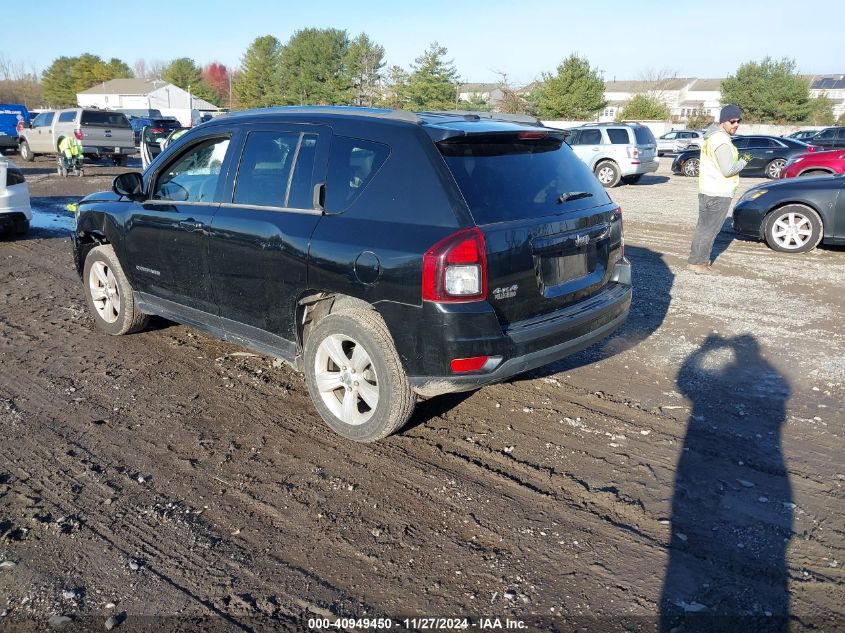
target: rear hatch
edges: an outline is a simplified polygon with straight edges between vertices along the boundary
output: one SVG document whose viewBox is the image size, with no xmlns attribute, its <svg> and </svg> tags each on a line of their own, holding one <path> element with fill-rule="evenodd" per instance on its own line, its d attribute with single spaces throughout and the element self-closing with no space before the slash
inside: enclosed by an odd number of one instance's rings
<svg viewBox="0 0 845 633">
<path fill-rule="evenodd" d="M 113 151 L 119 153 L 121 148 L 134 148 L 134 135 L 130 123 L 124 114 L 120 112 L 108 111 L 83 110 L 80 119 L 80 124 L 84 136 L 82 140 L 83 145 L 87 147 L 96 147 L 106 152 Z"/>
<path fill-rule="evenodd" d="M 633 128 L 636 147 L 639 152 L 641 162 L 653 160 L 657 152 L 657 142 L 652 132 L 648 127 L 636 124 Z M 681 143 L 677 145 L 679 150 L 684 143 Z M 690 139 L 684 139 L 685 142 Z"/>
<path fill-rule="evenodd" d="M 562 130 L 529 129 L 523 131 L 469 134 L 443 139 L 437 145 L 458 185 L 476 223 L 484 235 L 486 249 L 488 301 L 493 305 L 503 326 L 538 317 L 571 305 L 601 291 L 609 282 L 614 264 L 622 257 L 622 226 L 620 210 L 584 163 L 577 158 L 565 142 Z"/>
</svg>

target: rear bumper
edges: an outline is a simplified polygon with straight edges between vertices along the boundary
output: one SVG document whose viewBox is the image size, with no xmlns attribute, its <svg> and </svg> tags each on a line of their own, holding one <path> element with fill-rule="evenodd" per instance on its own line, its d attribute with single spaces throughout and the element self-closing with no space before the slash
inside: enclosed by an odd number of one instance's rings
<svg viewBox="0 0 845 633">
<path fill-rule="evenodd" d="M 413 375 L 408 377 L 416 393 L 426 397 L 452 392 L 466 391 L 502 381 L 524 372 L 543 366 L 577 352 L 609 336 L 625 322 L 629 311 L 632 297 L 630 265 L 625 259 L 615 265 L 612 281 L 596 295 L 559 311 L 510 326 L 503 331 L 499 325 L 496 332 L 477 331 L 474 336 L 463 336 L 460 331 L 450 334 L 439 353 L 450 359 L 485 355 L 502 359 L 491 371 L 480 373 L 425 376 Z M 450 332 L 450 328 L 443 328 L 444 333 Z"/>
<path fill-rule="evenodd" d="M 659 167 L 659 158 L 655 157 L 652 160 L 639 162 L 639 164 L 625 163 L 621 164 L 621 175 L 625 176 L 630 175 L 644 174 L 653 173 L 657 171 Z"/>
<path fill-rule="evenodd" d="M 91 155 L 102 156 L 117 155 L 115 154 L 130 155 L 136 153 L 137 149 L 134 145 L 129 147 L 115 146 L 92 146 L 83 144 L 82 149 L 82 153 L 87 156 Z"/>
</svg>

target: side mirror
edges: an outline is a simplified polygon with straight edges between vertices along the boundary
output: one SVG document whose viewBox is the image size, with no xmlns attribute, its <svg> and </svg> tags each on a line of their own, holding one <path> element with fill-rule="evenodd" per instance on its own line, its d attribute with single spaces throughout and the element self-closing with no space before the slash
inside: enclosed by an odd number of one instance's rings
<svg viewBox="0 0 845 633">
<path fill-rule="evenodd" d="M 112 190 L 119 195 L 135 199 L 140 199 L 143 195 L 143 177 L 137 172 L 129 172 L 119 175 L 114 178 L 112 185 Z"/>
</svg>

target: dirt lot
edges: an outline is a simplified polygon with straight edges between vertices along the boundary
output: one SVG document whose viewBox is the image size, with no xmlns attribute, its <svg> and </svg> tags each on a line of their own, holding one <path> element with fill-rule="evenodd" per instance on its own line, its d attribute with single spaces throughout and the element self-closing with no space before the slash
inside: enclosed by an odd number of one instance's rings
<svg viewBox="0 0 845 633">
<path fill-rule="evenodd" d="M 635 268 L 635 299 L 628 325 L 613 338 L 576 356 L 506 384 L 423 403 L 404 432 L 374 445 L 350 444 L 327 430 L 310 404 L 302 376 L 283 364 L 161 319 L 141 334 L 113 339 L 94 331 L 72 263 L 66 201 L 109 186 L 115 168 L 89 167 L 84 178 L 59 179 L 47 158 L 26 166 L 37 224 L 27 239 L 0 241 L 0 629 L 23 630 L 26 624 L 127 630 L 241 630 L 308 629 L 310 618 L 390 618 L 393 628 L 435 629 L 416 617 L 467 618 L 470 630 L 497 622 L 534 630 L 776 630 L 845 630 L 845 434 L 844 249 L 822 248 L 802 257 L 779 255 L 760 243 L 738 240 L 727 227 L 717 240 L 719 277 L 694 276 L 683 268 L 696 209 L 695 182 L 670 174 L 666 157 L 658 174 L 611 192 L 624 209 L 627 254 Z M 378 623 L 340 621 L 347 631 Z M 761 181 L 744 178 L 743 189 Z"/>
</svg>

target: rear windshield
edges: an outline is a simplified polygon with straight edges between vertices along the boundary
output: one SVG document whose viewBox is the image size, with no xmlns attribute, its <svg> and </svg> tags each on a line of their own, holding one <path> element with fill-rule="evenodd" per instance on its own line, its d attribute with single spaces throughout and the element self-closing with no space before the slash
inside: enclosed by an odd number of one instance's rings
<svg viewBox="0 0 845 633">
<path fill-rule="evenodd" d="M 102 126 L 117 127 L 131 127 L 125 115 L 119 112 L 97 111 L 83 111 L 80 124 L 83 125 Z"/>
<path fill-rule="evenodd" d="M 653 134 L 649 128 L 644 126 L 638 126 L 633 128 L 634 130 L 636 140 L 636 144 L 641 145 L 653 144 L 656 142 Z"/>
<path fill-rule="evenodd" d="M 541 138 L 519 138 L 516 134 L 467 136 L 441 141 L 438 146 L 465 199 L 476 222 L 482 224 L 541 217 L 576 209 L 596 206 L 609 202 L 609 197 L 587 166 L 576 157 L 560 136 L 546 134 Z"/>
</svg>

